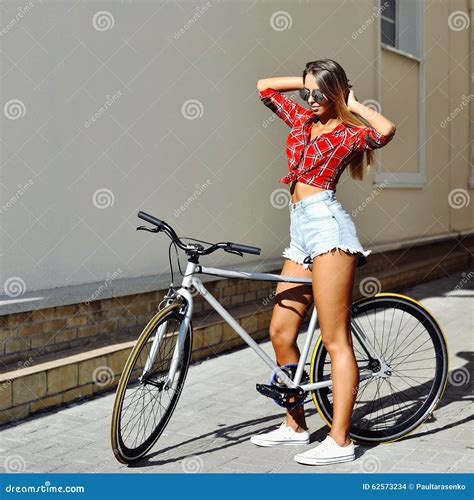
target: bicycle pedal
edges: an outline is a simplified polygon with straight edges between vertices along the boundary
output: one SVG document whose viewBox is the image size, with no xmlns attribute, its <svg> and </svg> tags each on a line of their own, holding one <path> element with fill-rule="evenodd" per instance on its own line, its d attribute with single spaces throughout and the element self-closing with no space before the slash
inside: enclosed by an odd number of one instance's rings
<svg viewBox="0 0 474 500">
<path fill-rule="evenodd" d="M 269 386 L 264 384 L 256 384 L 256 388 L 259 393 L 264 396 L 274 400 L 281 401 L 283 395 Z"/>
<path fill-rule="evenodd" d="M 304 395 L 304 391 L 300 388 L 292 388 L 273 386 L 262 384 L 256 384 L 256 390 L 261 394 L 272 399 L 276 399 L 280 398 L 285 395 L 289 395 L 300 396 Z"/>
</svg>

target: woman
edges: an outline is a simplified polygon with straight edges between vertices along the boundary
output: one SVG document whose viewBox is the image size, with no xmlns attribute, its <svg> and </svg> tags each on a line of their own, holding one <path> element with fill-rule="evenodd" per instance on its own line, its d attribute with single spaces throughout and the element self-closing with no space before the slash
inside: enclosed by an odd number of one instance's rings
<svg viewBox="0 0 474 500">
<path fill-rule="evenodd" d="M 294 456 L 297 462 L 312 465 L 320 465 L 355 460 L 354 445 L 349 436 L 350 422 L 358 386 L 359 374 L 353 348 L 349 324 L 355 269 L 358 257 L 365 259 L 371 251 L 362 249 L 353 220 L 335 197 L 336 185 L 346 166 L 350 165 L 351 176 L 355 179 L 363 179 L 363 154 L 367 155 L 367 162 L 370 167 L 374 148 L 381 148 L 391 140 L 395 132 L 395 125 L 385 117 L 357 101 L 342 67 L 330 58 L 307 63 L 302 77 L 278 77 L 259 80 L 257 86 L 261 100 L 291 127 L 286 146 L 289 168 L 289 173 L 279 181 L 290 185 L 291 244 L 282 254 L 286 258 L 281 274 L 295 276 L 312 277 L 312 286 L 279 282 L 276 291 L 276 302 L 270 324 L 270 336 L 279 366 L 298 363 L 300 353 L 296 342 L 301 323 L 313 301 L 316 307 L 323 341 L 331 360 L 331 373 L 333 384 L 333 424 L 324 441 L 314 448 Z M 286 419 L 276 430 L 263 434 L 252 436 L 251 441 L 258 446 L 270 446 L 282 444 L 309 444 L 309 434 L 302 405 L 287 411 Z M 301 97 L 308 102 L 309 110 L 280 92 L 299 90 Z M 366 120 L 370 126 L 366 126 L 356 115 Z"/>
</svg>

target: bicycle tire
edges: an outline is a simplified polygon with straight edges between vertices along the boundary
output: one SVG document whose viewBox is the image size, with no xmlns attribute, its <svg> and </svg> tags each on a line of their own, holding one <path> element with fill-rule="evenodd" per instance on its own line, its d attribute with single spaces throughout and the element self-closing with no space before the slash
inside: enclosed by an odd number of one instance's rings
<svg viewBox="0 0 474 500">
<path fill-rule="evenodd" d="M 363 429 L 359 422 L 354 420 L 354 410 L 349 434 L 355 443 L 368 444 L 378 444 L 394 442 L 413 432 L 417 428 L 431 415 L 441 399 L 447 384 L 449 363 L 446 339 L 439 325 L 428 309 L 415 300 L 399 294 L 391 293 L 380 293 L 372 297 L 362 299 L 354 303 L 352 307 L 352 313 L 353 319 L 372 310 L 397 309 L 419 320 L 428 333 L 433 345 L 436 362 L 436 366 L 432 384 L 424 402 L 411 417 L 390 429 L 382 430 L 375 430 Z M 320 337 L 314 349 L 310 369 L 310 379 L 311 383 L 325 378 L 324 369 L 327 362 L 328 354 Z M 329 395 L 331 391 L 327 388 L 311 391 L 313 400 L 319 413 L 328 426 L 332 426 L 333 407 Z M 359 390 L 355 401 L 354 408 L 356 407 Z M 394 402 L 398 401 L 393 397 Z"/>
<path fill-rule="evenodd" d="M 182 363 L 178 378 L 177 385 L 166 409 L 157 424 L 147 437 L 138 446 L 131 448 L 125 444 L 125 440 L 122 434 L 122 411 L 128 387 L 138 383 L 130 378 L 145 347 L 160 326 L 172 319 L 180 324 L 183 320 L 183 315 L 179 313 L 182 303 L 173 303 L 157 313 L 149 322 L 135 343 L 126 362 L 117 387 L 112 413 L 111 426 L 111 439 L 112 449 L 116 458 L 121 463 L 128 464 L 136 461 L 143 457 L 154 445 L 161 435 L 173 413 L 182 391 L 190 362 L 192 349 L 193 330 L 191 321 L 183 344 L 182 357 Z"/>
</svg>

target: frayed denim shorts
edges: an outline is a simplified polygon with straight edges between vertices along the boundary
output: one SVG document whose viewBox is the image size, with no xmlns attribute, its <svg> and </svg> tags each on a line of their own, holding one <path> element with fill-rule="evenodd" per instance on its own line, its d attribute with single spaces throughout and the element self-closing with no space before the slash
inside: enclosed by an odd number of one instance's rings
<svg viewBox="0 0 474 500">
<path fill-rule="evenodd" d="M 333 190 L 327 190 L 310 195 L 295 203 L 289 201 L 288 206 L 290 213 L 290 231 L 291 237 L 290 246 L 283 251 L 283 257 L 304 265 L 304 269 L 311 269 L 312 260 L 315 256 L 323 254 L 335 248 L 348 252 L 359 254 L 360 265 L 364 264 L 372 250 L 364 250 L 359 240 L 354 222 L 349 214 L 338 201 Z"/>
</svg>

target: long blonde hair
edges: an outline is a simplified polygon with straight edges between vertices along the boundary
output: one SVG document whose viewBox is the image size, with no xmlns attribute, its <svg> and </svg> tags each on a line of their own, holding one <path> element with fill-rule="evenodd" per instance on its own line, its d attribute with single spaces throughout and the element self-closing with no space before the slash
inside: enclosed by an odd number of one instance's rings
<svg viewBox="0 0 474 500">
<path fill-rule="evenodd" d="M 349 91 L 352 86 L 349 81 L 343 68 L 336 61 L 329 59 L 321 59 L 316 61 L 308 62 L 303 72 L 303 81 L 308 73 L 313 75 L 319 88 L 325 95 L 333 107 L 337 117 L 346 124 L 358 127 L 365 127 L 369 125 L 362 120 L 359 116 L 352 113 L 347 106 L 347 100 L 349 95 Z M 370 170 L 373 162 L 373 151 L 367 151 L 363 154 L 356 153 L 350 160 L 349 168 L 350 174 L 353 179 L 362 180 L 364 176 L 364 165 L 363 158 L 365 153 L 368 170 Z"/>
</svg>

